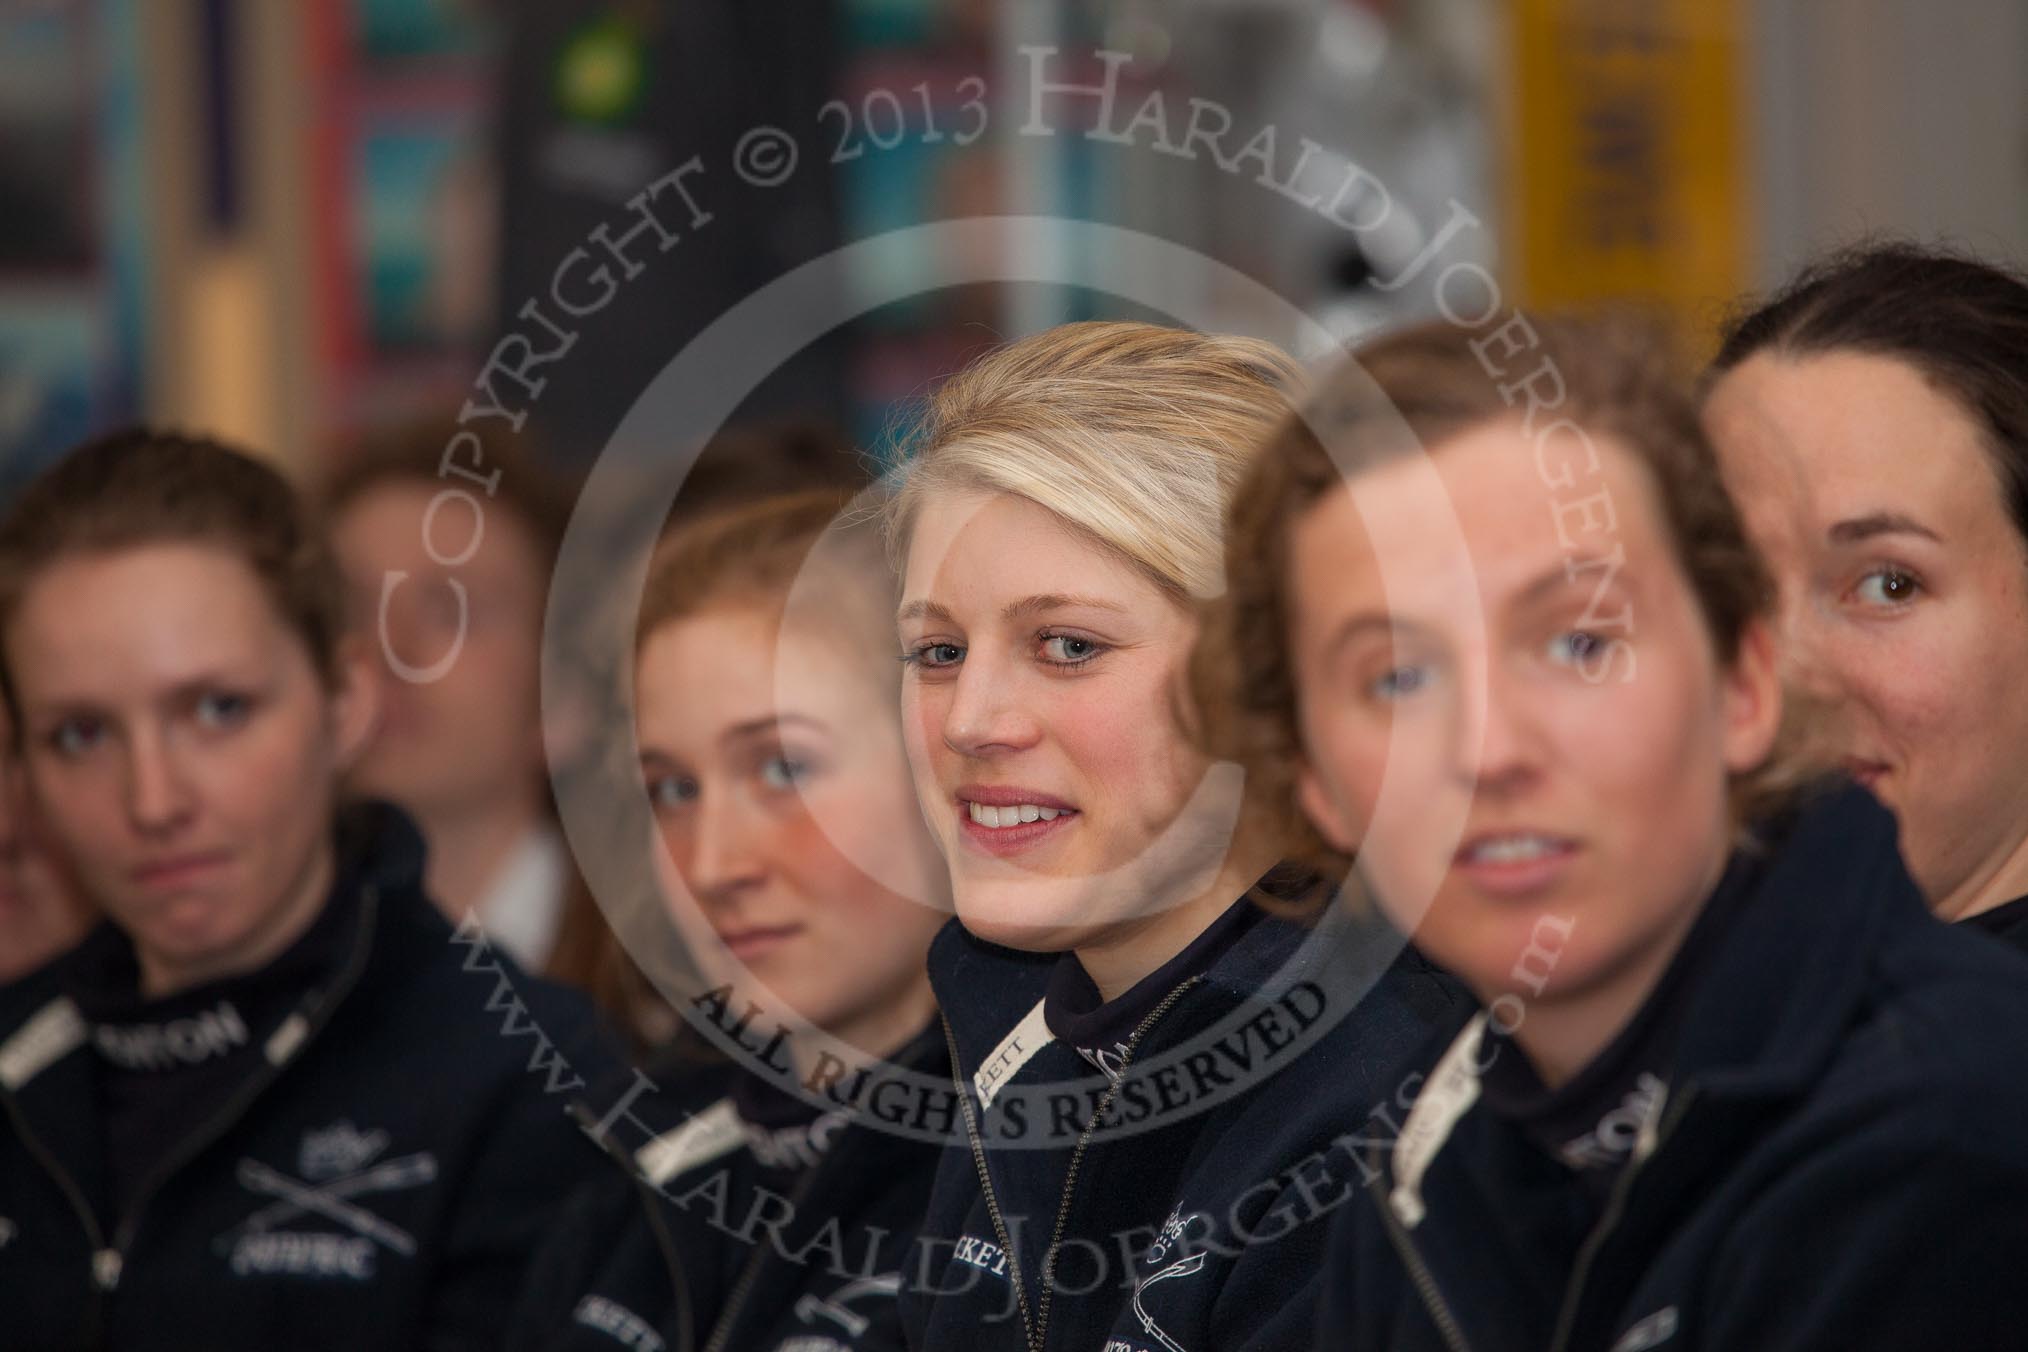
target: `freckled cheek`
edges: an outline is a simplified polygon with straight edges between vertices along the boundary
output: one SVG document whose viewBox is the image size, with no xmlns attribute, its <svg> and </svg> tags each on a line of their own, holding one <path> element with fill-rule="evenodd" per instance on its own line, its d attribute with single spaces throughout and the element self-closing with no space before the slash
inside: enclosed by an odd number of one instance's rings
<svg viewBox="0 0 2028 1352">
<path fill-rule="evenodd" d="M 869 809 L 832 799 L 786 815 L 763 844 L 802 912 L 801 919 L 812 927 L 844 932 L 859 923 L 877 919 L 884 908 L 896 900 L 859 862 L 878 870 L 877 848 L 870 837 L 852 829 L 866 824 L 852 815 Z"/>
<path fill-rule="evenodd" d="M 1960 738 L 1976 736 L 1995 711 L 1985 693 L 1993 673 L 1983 668 L 1971 646 L 1952 634 L 1929 626 L 1903 625 L 1907 632 L 1892 635 L 1889 641 L 1868 645 L 1869 652 L 1840 652 L 1844 688 L 1860 726 L 1854 730 L 1863 739 L 1884 738 L 1892 754 L 1913 760 L 1932 747 L 1951 755 L 1963 754 Z"/>
<path fill-rule="evenodd" d="M 1116 702 L 1071 700 L 1048 711 L 1047 735 L 1071 770 L 1070 782 L 1049 785 L 1066 793 L 1086 814 L 1102 811 L 1108 801 L 1116 805 L 1137 804 L 1132 815 L 1145 820 L 1172 815 L 1195 782 L 1180 732 L 1172 729 L 1161 707 L 1122 708 Z"/>
</svg>

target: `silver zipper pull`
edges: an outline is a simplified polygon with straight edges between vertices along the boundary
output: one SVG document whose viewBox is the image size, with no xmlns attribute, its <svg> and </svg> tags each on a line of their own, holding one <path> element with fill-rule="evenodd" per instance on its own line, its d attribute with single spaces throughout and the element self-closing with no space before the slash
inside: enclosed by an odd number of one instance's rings
<svg viewBox="0 0 2028 1352">
<path fill-rule="evenodd" d="M 93 1274 L 97 1287 L 103 1292 L 110 1292 L 116 1289 L 121 1278 L 123 1267 L 123 1256 L 117 1249 L 105 1248 L 97 1251 L 93 1257 Z"/>
</svg>

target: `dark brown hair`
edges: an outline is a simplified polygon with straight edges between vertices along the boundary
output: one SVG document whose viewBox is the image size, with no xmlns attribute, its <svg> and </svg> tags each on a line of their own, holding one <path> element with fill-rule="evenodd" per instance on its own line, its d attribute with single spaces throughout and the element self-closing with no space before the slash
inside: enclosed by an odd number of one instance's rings
<svg viewBox="0 0 2028 1352">
<path fill-rule="evenodd" d="M 338 650 L 344 627 L 344 592 L 327 539 L 304 502 L 274 467 L 215 440 L 137 426 L 76 447 L 28 483 L 0 520 L 0 636 L 11 625 L 36 577 L 55 562 L 79 555 L 106 554 L 149 545 L 183 543 L 217 546 L 238 555 L 253 571 L 283 621 L 301 640 L 326 686 L 336 683 Z M 11 674 L 0 659 L 0 678 L 11 713 L 18 713 Z"/>
<path fill-rule="evenodd" d="M 1884 357 L 1905 363 L 1956 403 L 1980 428 L 2016 529 L 2028 540 L 2028 281 L 2013 271 L 1964 255 L 1892 240 L 1830 254 L 1807 268 L 1779 292 L 1730 321 L 1709 372 L 1719 376 L 1763 351 L 1796 358 L 1850 351 Z"/>
<path fill-rule="evenodd" d="M 1325 380 L 1302 414 L 1284 423 L 1256 459 L 1229 512 L 1226 535 L 1228 591 L 1212 609 L 1192 669 L 1212 751 L 1240 762 L 1259 791 L 1248 796 L 1272 817 L 1259 824 L 1283 840 L 1286 853 L 1332 873 L 1350 864 L 1325 844 L 1296 805 L 1295 780 L 1303 755 L 1298 718 L 1298 693 L 1290 655 L 1289 539 L 1295 523 L 1351 474 L 1406 455 L 1428 452 L 1482 424 L 1523 417 L 1512 378 L 1491 374 L 1471 331 L 1432 322 L 1377 340 Z M 1748 541 L 1687 391 L 1664 361 L 1664 345 L 1626 325 L 1529 318 L 1538 349 L 1514 366 L 1551 364 L 1563 390 L 1561 401 L 1542 410 L 1543 427 L 1566 418 L 1591 439 L 1609 439 L 1639 459 L 1653 488 L 1655 503 L 1722 663 L 1732 663 L 1749 622 L 1767 612 L 1773 593 L 1767 569 Z M 1790 782 L 1769 777 L 1741 787 L 1779 795 Z"/>
</svg>

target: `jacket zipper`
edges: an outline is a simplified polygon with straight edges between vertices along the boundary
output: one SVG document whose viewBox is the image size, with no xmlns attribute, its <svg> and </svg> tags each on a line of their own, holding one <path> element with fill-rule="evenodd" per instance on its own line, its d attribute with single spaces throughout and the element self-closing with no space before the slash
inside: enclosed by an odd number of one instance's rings
<svg viewBox="0 0 2028 1352">
<path fill-rule="evenodd" d="M 1415 1244 L 1392 1210 L 1385 1188 L 1386 1172 L 1376 1166 L 1372 1180 L 1366 1186 L 1380 1212 L 1387 1233 L 1446 1345 L 1453 1352 L 1470 1352 L 1469 1344 Z"/>
<path fill-rule="evenodd" d="M 623 1171 L 635 1187 L 651 1231 L 670 1278 L 674 1302 L 678 1352 L 691 1352 L 694 1347 L 690 1294 L 685 1271 L 666 1221 L 660 1210 L 661 1195 L 649 1181 L 636 1160 L 609 1138 L 602 1139 L 599 1134 L 599 1120 L 586 1102 L 580 1100 L 572 1103 L 566 1111 L 604 1153 Z"/>
<path fill-rule="evenodd" d="M 1124 1078 L 1145 1035 L 1201 977 L 1193 975 L 1171 990 L 1143 1020 L 1129 1037 L 1121 1063 L 1119 1078 L 1112 1080 L 1079 1138 L 1068 1167 L 1053 1234 L 1042 1265 L 1043 1286 L 1036 1335 L 1032 1345 L 1035 1352 L 1044 1352 L 1053 1287 L 1054 1265 L 1068 1221 L 1076 1180 L 1083 1157 L 1101 1119 L 1116 1096 L 1120 1079 Z"/>
<path fill-rule="evenodd" d="M 340 979 L 324 992 L 301 1037 L 281 1063 L 270 1062 L 234 1096 L 226 1110 L 183 1141 L 183 1145 L 151 1173 L 114 1232 L 111 1245 L 73 1179 L 37 1141 L 9 1097 L 10 1112 L 24 1141 L 78 1210 L 93 1247 L 94 1325 L 102 1319 L 104 1298 L 118 1288 L 123 1272 L 124 1256 L 136 1236 L 145 1205 L 167 1180 L 215 1141 L 245 1112 L 321 1029 L 361 975 L 371 950 L 377 915 L 378 891 L 370 884 L 364 889 L 359 937 Z M 300 1005 L 289 1017 L 301 1015 Z"/>
<path fill-rule="evenodd" d="M 1663 1120 L 1657 1128 L 1654 1143 L 1645 1155 L 1630 1164 L 1616 1181 L 1605 1213 L 1586 1239 L 1575 1264 L 1550 1347 L 1551 1352 L 1562 1352 L 1573 1333 L 1581 1294 L 1590 1269 L 1606 1239 L 1619 1222 L 1635 1180 L 1650 1159 L 1655 1156 L 1683 1118 L 1695 1095 L 1695 1085 L 1686 1087 L 1682 1095 L 1666 1106 Z"/>
<path fill-rule="evenodd" d="M 265 1061 L 265 1068 L 248 1082 L 228 1104 L 227 1109 L 185 1140 L 182 1146 L 153 1171 L 136 1195 L 114 1236 L 113 1255 L 107 1262 L 113 1269 L 112 1280 L 116 1286 L 123 1257 L 137 1233 L 145 1206 L 165 1183 L 223 1135 L 271 1085 L 319 1031 L 328 1023 L 330 1016 L 359 979 L 371 950 L 377 919 L 378 890 L 368 884 L 363 893 L 359 937 L 338 981 L 317 997 L 316 1012 L 309 1016 L 303 1033 L 281 1061 Z M 290 1017 L 302 1014 L 300 1005 Z"/>
<path fill-rule="evenodd" d="M 95 1214 L 73 1178 L 47 1150 L 33 1131 L 11 1093 L 0 1094 L 14 1129 L 36 1162 L 56 1184 L 81 1221 L 93 1253 L 93 1275 L 88 1330 L 84 1346 L 94 1346 L 99 1339 L 104 1293 L 108 1289 L 104 1281 L 102 1255 L 112 1252 L 106 1244 L 104 1232 Z"/>
<path fill-rule="evenodd" d="M 940 1011 L 948 1048 L 953 1081 L 965 1122 L 969 1141 L 987 1209 L 1008 1264 L 1009 1276 L 1023 1328 L 1024 1341 L 1031 1352 L 1040 1352 L 1032 1329 L 1024 1284 L 1021 1277 L 1019 1255 L 1010 1237 L 996 1198 L 975 1111 L 965 1084 L 955 1037 L 947 1016 Z"/>
<path fill-rule="evenodd" d="M 734 1328 L 742 1307 L 766 1264 L 769 1245 L 764 1243 L 756 1247 L 730 1296 L 706 1346 L 705 1352 L 722 1352 Z M 821 1160 L 811 1166 L 786 1199 L 792 1216 L 808 1198 L 822 1165 Z"/>
</svg>

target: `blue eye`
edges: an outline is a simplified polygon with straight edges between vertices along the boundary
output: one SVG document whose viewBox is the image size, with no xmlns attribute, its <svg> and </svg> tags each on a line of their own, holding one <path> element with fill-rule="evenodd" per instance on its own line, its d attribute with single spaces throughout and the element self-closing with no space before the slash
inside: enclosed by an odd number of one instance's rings
<svg viewBox="0 0 2028 1352">
<path fill-rule="evenodd" d="M 105 727 L 100 719 L 80 716 L 64 719 L 46 734 L 47 744 L 60 755 L 69 758 L 80 756 L 97 746 L 105 739 Z"/>
<path fill-rule="evenodd" d="M 1425 688 L 1432 678 L 1428 667 L 1404 665 L 1391 668 L 1372 683 L 1369 688 L 1371 695 L 1384 700 L 1398 700 L 1414 694 Z"/>
<path fill-rule="evenodd" d="M 1549 655 L 1552 661 L 1565 665 L 1582 667 L 1586 662 L 1597 658 L 1605 648 L 1605 641 L 1596 635 L 1585 631 L 1568 631 L 1551 638 L 1549 646 Z"/>
<path fill-rule="evenodd" d="M 962 647 L 951 643 L 937 642 L 922 645 L 902 655 L 901 660 L 906 664 L 922 668 L 935 669 L 953 666 L 962 661 L 966 650 Z"/>
<path fill-rule="evenodd" d="M 234 692 L 206 692 L 198 698 L 194 707 L 199 722 L 210 728 L 219 729 L 237 726 L 244 722 L 251 708 L 251 702 L 245 697 Z"/>
<path fill-rule="evenodd" d="M 767 787 L 779 791 L 789 790 L 798 786 L 808 777 L 809 767 L 806 763 L 786 756 L 776 756 L 768 759 L 760 767 L 760 778 Z"/>
<path fill-rule="evenodd" d="M 652 808 L 658 811 L 683 807 L 695 801 L 700 795 L 700 787 L 695 779 L 689 776 L 672 774 L 650 777 L 646 785 Z"/>
<path fill-rule="evenodd" d="M 1044 660 L 1060 666 L 1081 666 L 1095 659 L 1105 650 L 1103 645 L 1091 639 L 1073 635 L 1043 635 Z"/>
<path fill-rule="evenodd" d="M 1923 590 L 1921 582 L 1912 574 L 1902 569 L 1890 566 L 1876 569 L 1862 577 L 1854 591 L 1862 602 L 1872 606 L 1890 608 L 1906 605 Z"/>
</svg>

